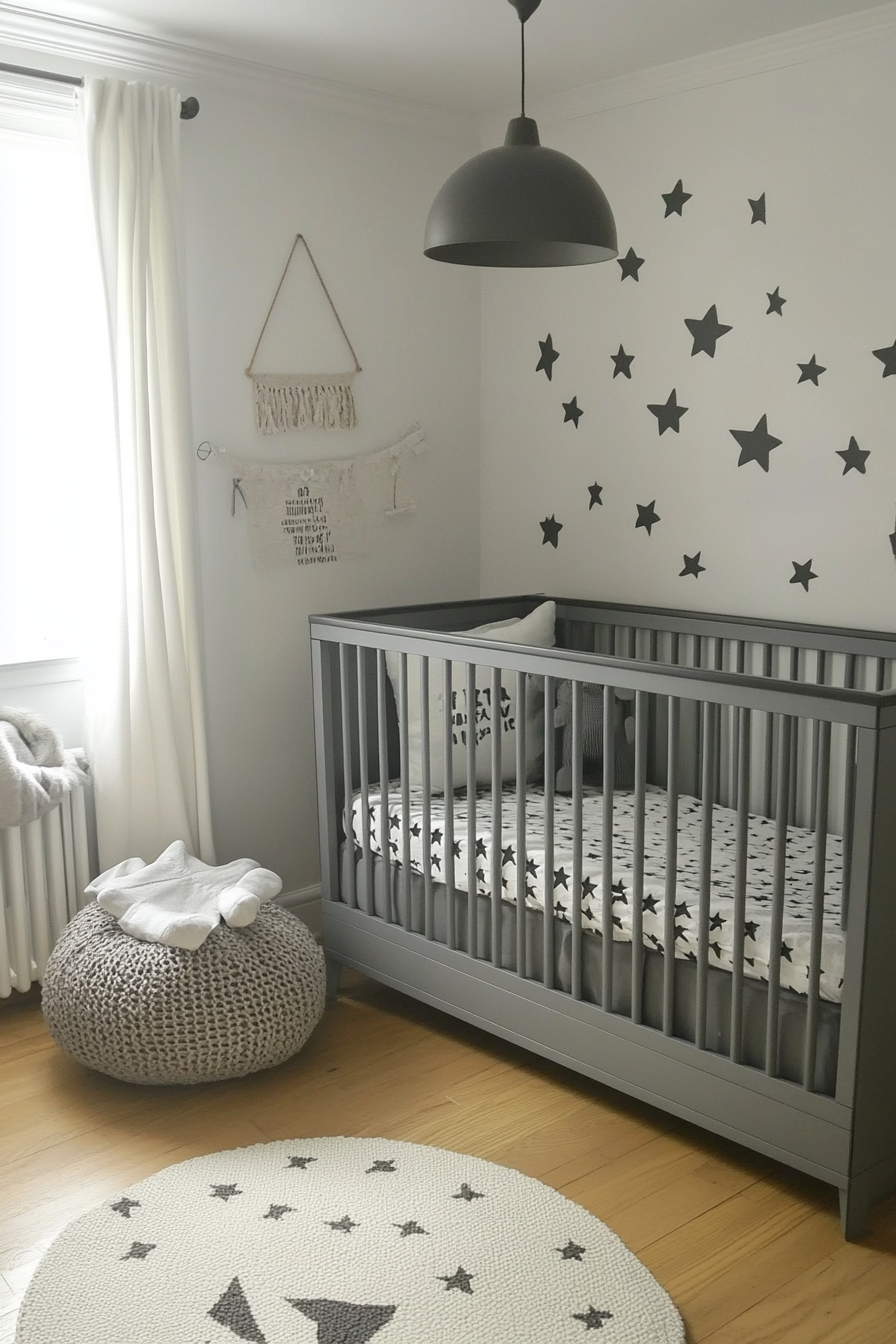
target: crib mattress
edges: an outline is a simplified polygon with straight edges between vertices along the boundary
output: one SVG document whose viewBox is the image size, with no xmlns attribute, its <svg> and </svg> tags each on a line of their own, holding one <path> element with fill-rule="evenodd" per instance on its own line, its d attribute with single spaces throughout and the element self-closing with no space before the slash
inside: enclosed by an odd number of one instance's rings
<svg viewBox="0 0 896 1344">
<path fill-rule="evenodd" d="M 749 824 L 744 961 L 745 977 L 767 981 L 770 959 L 779 958 L 780 986 L 806 995 L 809 977 L 816 836 L 810 829 L 787 828 L 783 923 L 780 947 L 771 948 L 775 822 L 751 814 Z M 521 855 L 517 837 L 515 789 L 502 792 L 500 833 L 493 836 L 491 791 L 484 787 L 476 793 L 474 869 L 477 895 L 491 896 L 492 854 L 499 846 L 503 900 L 516 901 L 518 861 L 525 864 L 527 906 L 544 910 L 546 883 L 555 917 L 569 923 L 573 896 L 574 811 L 571 797 L 554 797 L 554 852 L 550 876 L 545 873 L 543 789 L 527 788 L 525 849 Z M 718 805 L 712 808 L 712 864 L 710 904 L 709 965 L 720 970 L 733 970 L 736 812 Z M 697 960 L 703 805 L 697 798 L 679 796 L 675 905 L 675 957 Z M 649 785 L 645 803 L 645 824 L 642 938 L 646 947 L 662 950 L 665 915 L 667 794 Z M 819 997 L 834 1004 L 841 1001 L 846 936 L 839 926 L 842 885 L 842 840 L 830 835 L 825 860 L 825 909 L 822 924 Z M 618 791 L 613 797 L 612 938 L 619 943 L 632 941 L 634 792 Z M 587 786 L 582 803 L 582 928 L 602 934 L 603 794 Z M 379 789 L 368 790 L 366 818 L 359 792 L 352 801 L 352 827 L 356 846 L 363 847 L 365 831 L 371 853 L 401 861 L 405 840 L 399 784 L 393 781 L 387 793 L 388 837 L 384 839 Z M 428 840 L 433 879 L 444 883 L 451 861 L 445 842 L 445 798 L 440 795 L 429 798 Z M 453 796 L 453 876 L 456 890 L 468 890 L 468 798 L 461 792 Z M 408 816 L 411 868 L 422 875 L 426 864 L 424 796 L 419 786 L 411 786 Z"/>
</svg>

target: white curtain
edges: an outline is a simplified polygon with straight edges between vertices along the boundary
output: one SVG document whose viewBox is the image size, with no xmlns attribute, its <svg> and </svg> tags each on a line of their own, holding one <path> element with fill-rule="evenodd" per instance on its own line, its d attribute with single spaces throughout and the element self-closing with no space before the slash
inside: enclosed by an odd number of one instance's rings
<svg viewBox="0 0 896 1344">
<path fill-rule="evenodd" d="M 108 474 L 114 483 L 98 532 L 95 619 L 85 659 L 85 683 L 101 868 L 135 855 L 151 861 L 174 840 L 182 839 L 193 854 L 213 864 L 197 603 L 189 385 L 181 279 L 180 222 L 180 97 L 176 91 L 140 82 L 88 79 L 80 101 L 80 116 L 108 312 L 116 444 Z"/>
</svg>

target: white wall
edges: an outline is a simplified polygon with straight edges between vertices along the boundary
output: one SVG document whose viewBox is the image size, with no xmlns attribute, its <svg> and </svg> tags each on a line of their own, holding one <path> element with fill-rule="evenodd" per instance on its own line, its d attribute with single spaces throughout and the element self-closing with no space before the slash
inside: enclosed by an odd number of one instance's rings
<svg viewBox="0 0 896 1344">
<path fill-rule="evenodd" d="M 234 458 L 287 462 L 349 456 L 386 446 L 413 420 L 428 434 L 428 452 L 412 466 L 417 513 L 382 523 L 368 555 L 327 566 L 258 571 L 253 566 L 244 506 L 231 518 L 231 468 L 227 459 L 196 462 L 214 828 L 220 862 L 246 853 L 280 873 L 288 890 L 314 883 L 318 870 L 308 625 L 308 613 L 473 595 L 478 592 L 478 276 L 427 262 L 421 251 L 422 230 L 431 199 L 443 179 L 476 145 L 457 137 L 191 84 L 201 103 L 200 117 L 184 131 L 190 328 L 196 443 L 207 438 Z M 303 431 L 261 439 L 253 429 L 249 381 L 243 373 L 295 233 L 306 235 L 364 369 L 354 385 L 360 425 L 352 431 Z"/>
<path fill-rule="evenodd" d="M 896 630 L 896 564 L 889 543 L 896 505 L 896 382 L 870 352 L 896 342 L 896 250 L 893 246 L 896 180 L 891 170 L 896 108 L 892 94 L 896 49 L 893 42 L 542 126 L 542 142 L 578 157 L 600 180 L 616 213 L 621 249 L 645 258 L 638 282 L 622 278 L 617 262 L 568 270 L 486 273 L 483 305 L 482 592 L 538 591 L 887 630 Z M 738 468 L 739 449 L 729 430 L 753 429 L 762 415 L 782 445 L 771 452 L 768 475 L 753 461 Z M 715 358 L 692 353 L 684 318 L 702 318 L 712 303 L 733 331 L 719 340 Z M 665 402 L 673 387 L 687 410 L 679 431 L 662 434 L 646 405 Z M 548 331 L 561 354 L 550 382 L 534 369 Z M 870 453 L 862 476 L 836 455 L 853 437 Z M 667 219 L 663 197 L 680 178 L 693 199 Z M 631 381 L 614 374 L 610 357 L 621 345 L 634 356 Z M 637 507 L 654 501 L 661 520 L 651 532 L 635 528 Z M 563 526 L 557 550 L 542 543 L 541 519 L 554 516 Z M 804 588 L 792 583 L 793 563 L 809 561 L 818 577 Z M 815 385 L 797 380 L 813 353 L 827 370 Z M 684 556 L 700 551 L 704 574 L 679 578 Z M 752 224 L 748 200 L 767 195 L 767 224 Z M 564 420 L 562 405 L 574 396 L 584 413 L 577 430 Z M 786 301 L 782 316 L 767 315 L 767 293 L 779 288 Z M 589 509 L 589 484 L 603 485 L 603 505 Z"/>
</svg>

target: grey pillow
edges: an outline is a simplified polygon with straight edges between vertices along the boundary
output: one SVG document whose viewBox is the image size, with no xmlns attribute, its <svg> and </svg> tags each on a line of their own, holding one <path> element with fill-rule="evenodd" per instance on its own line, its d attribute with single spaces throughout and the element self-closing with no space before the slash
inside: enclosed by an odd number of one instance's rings
<svg viewBox="0 0 896 1344">
<path fill-rule="evenodd" d="M 583 779 L 588 783 L 601 784 L 603 780 L 604 732 L 603 696 L 605 691 L 601 685 L 584 684 L 582 710 L 582 747 Z M 558 684 L 556 699 L 555 724 L 561 735 L 558 752 L 559 766 L 556 775 L 555 787 L 557 792 L 567 794 L 572 792 L 572 682 L 564 681 Z M 634 750 L 626 731 L 627 701 L 617 698 L 614 746 L 614 788 L 632 788 L 634 783 Z"/>
</svg>

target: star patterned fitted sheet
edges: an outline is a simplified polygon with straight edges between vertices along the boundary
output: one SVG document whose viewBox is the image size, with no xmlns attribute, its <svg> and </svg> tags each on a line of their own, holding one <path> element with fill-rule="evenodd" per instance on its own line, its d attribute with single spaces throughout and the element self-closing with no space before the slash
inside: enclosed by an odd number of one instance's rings
<svg viewBox="0 0 896 1344">
<path fill-rule="evenodd" d="M 791 826 L 787 833 L 782 939 L 778 950 L 781 986 L 806 994 L 809 979 L 814 873 L 815 833 Z M 767 981 L 771 949 L 775 822 L 751 813 L 749 820 L 744 971 L 751 978 Z M 710 903 L 709 966 L 733 970 L 736 811 L 717 805 L 713 807 Z M 703 805 L 698 799 L 681 794 L 678 806 L 678 850 L 675 901 L 675 956 L 697 960 Z M 644 886 L 641 936 L 646 947 L 662 950 L 665 913 L 667 794 L 649 785 L 645 802 Z M 493 837 L 491 791 L 484 787 L 476 793 L 475 866 L 477 894 L 491 895 L 493 843 L 500 843 L 503 897 L 515 903 L 517 886 L 516 790 L 502 793 L 500 837 Z M 840 1003 L 846 938 L 839 925 L 842 884 L 842 839 L 827 837 L 819 996 L 829 1002 Z M 613 799 L 613 940 L 632 940 L 634 792 L 618 791 Z M 586 787 L 583 799 L 582 928 L 602 933 L 602 871 L 603 793 Z M 550 887 L 555 915 L 569 922 L 572 903 L 574 827 L 572 798 L 554 797 L 554 849 Z M 531 786 L 526 793 L 526 905 L 545 908 L 544 790 Z M 453 796 L 455 889 L 468 890 L 467 795 Z M 445 799 L 436 795 L 430 799 L 430 851 L 433 880 L 444 883 L 448 862 L 444 837 Z M 423 796 L 420 786 L 411 786 L 409 816 L 411 867 L 424 873 Z M 393 780 L 388 795 L 388 848 L 394 863 L 401 860 L 404 844 L 399 784 Z M 369 789 L 367 822 L 370 850 L 377 855 L 384 853 L 379 790 Z M 361 847 L 365 821 L 359 794 L 353 800 L 352 820 L 355 843 Z"/>
</svg>

